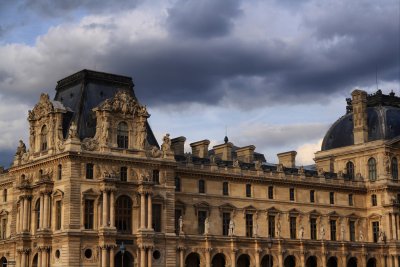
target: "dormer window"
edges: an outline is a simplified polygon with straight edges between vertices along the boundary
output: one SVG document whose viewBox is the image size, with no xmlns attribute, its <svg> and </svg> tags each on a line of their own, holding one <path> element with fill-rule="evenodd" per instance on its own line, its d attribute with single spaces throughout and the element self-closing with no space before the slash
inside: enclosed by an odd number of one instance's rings
<svg viewBox="0 0 400 267">
<path fill-rule="evenodd" d="M 346 171 L 348 180 L 354 180 L 354 166 L 353 162 L 349 161 L 348 163 L 347 161 L 346 167 Z"/>
<path fill-rule="evenodd" d="M 128 149 L 128 141 L 129 140 L 128 135 L 128 126 L 126 122 L 121 122 L 118 124 L 117 131 L 117 142 L 118 148 Z"/>
<path fill-rule="evenodd" d="M 48 149 L 47 143 L 47 139 L 48 131 L 46 125 L 44 125 L 41 130 L 40 136 L 40 140 L 41 140 L 40 145 L 41 147 L 40 146 L 41 151 L 44 151 Z"/>
</svg>

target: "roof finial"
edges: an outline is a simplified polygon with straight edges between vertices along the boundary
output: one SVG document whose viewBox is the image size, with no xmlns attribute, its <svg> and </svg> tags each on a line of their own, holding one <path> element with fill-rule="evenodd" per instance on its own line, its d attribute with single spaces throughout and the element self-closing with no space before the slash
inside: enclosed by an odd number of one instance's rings
<svg viewBox="0 0 400 267">
<path fill-rule="evenodd" d="M 225 128 L 226 131 L 224 140 L 225 144 L 228 143 L 229 140 L 227 136 L 227 126 L 225 126 L 226 130 Z"/>
</svg>

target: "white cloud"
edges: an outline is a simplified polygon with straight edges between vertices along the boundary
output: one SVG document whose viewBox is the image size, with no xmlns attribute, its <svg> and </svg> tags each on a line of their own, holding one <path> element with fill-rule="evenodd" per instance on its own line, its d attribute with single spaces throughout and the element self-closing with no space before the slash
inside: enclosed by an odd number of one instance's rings
<svg viewBox="0 0 400 267">
<path fill-rule="evenodd" d="M 320 151 L 322 143 L 322 139 L 317 140 L 319 141 L 308 143 L 306 143 L 300 146 L 295 150 L 297 151 L 296 164 L 297 166 L 314 164 L 314 160 L 313 160 L 315 152 Z"/>
</svg>

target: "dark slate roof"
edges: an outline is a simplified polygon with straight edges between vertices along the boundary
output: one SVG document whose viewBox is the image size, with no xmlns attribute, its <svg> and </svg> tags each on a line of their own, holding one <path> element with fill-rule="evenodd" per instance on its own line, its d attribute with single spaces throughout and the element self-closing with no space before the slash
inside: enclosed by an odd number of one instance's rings
<svg viewBox="0 0 400 267">
<path fill-rule="evenodd" d="M 133 81 L 131 77 L 124 76 L 88 70 L 84 69 L 57 82 L 56 93 L 54 100 L 61 102 L 66 107 L 70 109 L 65 116 L 63 124 L 64 135 L 66 135 L 72 120 L 78 125 L 78 134 L 81 139 L 95 136 L 96 122 L 95 115 L 92 109 L 108 98 L 112 98 L 119 90 L 125 90 L 137 100 L 133 89 L 134 85 Z M 149 124 L 147 122 L 147 127 L 148 133 L 147 138 L 150 145 L 159 147 L 158 143 L 153 133 Z"/>
</svg>

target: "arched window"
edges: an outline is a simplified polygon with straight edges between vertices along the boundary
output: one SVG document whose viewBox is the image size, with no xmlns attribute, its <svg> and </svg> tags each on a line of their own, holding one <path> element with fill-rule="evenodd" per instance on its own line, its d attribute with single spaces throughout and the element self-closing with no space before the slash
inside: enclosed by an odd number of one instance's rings
<svg viewBox="0 0 400 267">
<path fill-rule="evenodd" d="M 349 161 L 348 163 L 347 161 L 346 168 L 346 172 L 348 180 L 354 180 L 354 166 L 353 162 Z"/>
<path fill-rule="evenodd" d="M 131 233 L 132 215 L 132 203 L 131 199 L 127 196 L 121 196 L 117 199 L 116 204 L 116 209 L 115 224 L 118 231 L 124 233 Z"/>
<path fill-rule="evenodd" d="M 118 148 L 128 149 L 128 127 L 127 123 L 123 122 L 121 122 L 118 124 L 117 131 L 117 142 Z"/>
<path fill-rule="evenodd" d="M 368 176 L 370 181 L 375 181 L 377 177 L 376 162 L 377 161 L 373 158 L 370 158 L 368 161 L 368 168 L 369 174 Z"/>
<path fill-rule="evenodd" d="M 203 180 L 199 180 L 198 183 L 198 189 L 199 193 L 205 193 L 205 181 Z"/>
<path fill-rule="evenodd" d="M 393 157 L 391 161 L 391 167 L 392 179 L 396 181 L 398 180 L 398 162 L 396 157 Z"/>
<path fill-rule="evenodd" d="M 176 192 L 180 192 L 181 190 L 181 181 L 179 177 L 177 176 L 175 176 L 175 190 Z"/>
<path fill-rule="evenodd" d="M 41 213 L 40 208 L 40 200 L 39 198 L 36 202 L 35 206 L 36 220 L 36 229 L 39 229 L 40 227 L 40 211 Z"/>
<path fill-rule="evenodd" d="M 47 150 L 48 146 L 47 148 L 47 137 L 48 131 L 46 125 L 44 125 L 41 130 L 40 138 L 41 142 L 40 141 L 41 147 L 41 151 L 43 151 Z"/>
</svg>

